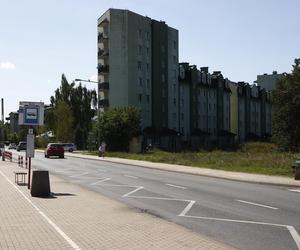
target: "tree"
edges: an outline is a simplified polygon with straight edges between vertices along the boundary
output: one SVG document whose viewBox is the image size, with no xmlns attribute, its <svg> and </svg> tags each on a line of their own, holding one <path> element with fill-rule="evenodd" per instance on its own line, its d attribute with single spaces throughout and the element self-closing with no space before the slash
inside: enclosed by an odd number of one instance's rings
<svg viewBox="0 0 300 250">
<path fill-rule="evenodd" d="M 57 122 L 56 133 L 56 138 L 58 141 L 65 142 L 71 141 L 73 137 L 73 131 L 72 127 L 73 119 L 71 111 L 69 106 L 65 101 L 61 100 L 60 100 L 57 105 L 55 109 L 55 114 Z"/>
<path fill-rule="evenodd" d="M 52 110 L 49 111 L 46 117 L 46 122 L 48 127 L 55 132 L 56 129 L 61 120 L 57 120 L 57 116 L 55 113 L 57 109 L 58 103 L 62 101 L 69 106 L 69 113 L 64 114 L 72 116 L 72 137 L 68 140 L 74 140 L 77 145 L 79 149 L 86 148 L 88 135 L 89 132 L 92 128 L 92 119 L 95 115 L 95 113 L 97 102 L 97 94 L 95 90 L 88 90 L 85 86 L 83 87 L 80 83 L 77 87 L 73 81 L 70 85 L 63 73 L 60 87 L 56 90 L 54 95 L 50 98 Z"/>
<path fill-rule="evenodd" d="M 132 138 L 140 134 L 140 126 L 141 116 L 139 111 L 134 107 L 126 107 L 122 108 L 114 108 L 102 113 L 98 117 L 98 126 L 100 141 L 105 141 L 109 150 L 116 150 L 127 151 L 128 149 L 129 143 Z"/>
<path fill-rule="evenodd" d="M 277 82 L 275 90 L 273 92 L 273 137 L 275 142 L 281 147 L 288 150 L 295 150 L 299 149 L 300 145 L 300 59 L 295 59 L 295 63 L 291 74 L 286 74 Z"/>
</svg>

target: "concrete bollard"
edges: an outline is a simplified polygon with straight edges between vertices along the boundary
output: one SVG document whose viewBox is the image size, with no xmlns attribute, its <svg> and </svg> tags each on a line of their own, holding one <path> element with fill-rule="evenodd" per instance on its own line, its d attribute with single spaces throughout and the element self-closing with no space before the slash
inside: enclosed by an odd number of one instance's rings
<svg viewBox="0 0 300 250">
<path fill-rule="evenodd" d="M 32 173 L 31 192 L 31 196 L 36 197 L 49 197 L 50 195 L 50 189 L 49 172 L 47 171 L 40 170 L 36 170 Z"/>
</svg>

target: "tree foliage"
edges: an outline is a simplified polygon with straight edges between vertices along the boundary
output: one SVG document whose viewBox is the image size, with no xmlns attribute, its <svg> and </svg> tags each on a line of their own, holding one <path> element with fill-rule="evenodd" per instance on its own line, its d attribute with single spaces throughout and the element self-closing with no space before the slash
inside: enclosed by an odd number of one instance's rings
<svg viewBox="0 0 300 250">
<path fill-rule="evenodd" d="M 295 59 L 295 63 L 291 74 L 286 74 L 277 82 L 275 90 L 273 92 L 273 137 L 275 142 L 281 147 L 288 150 L 295 150 L 299 149 L 300 145 L 300 59 Z"/>
<path fill-rule="evenodd" d="M 68 140 L 73 140 L 77 144 L 78 148 L 85 148 L 87 143 L 88 133 L 91 129 L 92 125 L 92 118 L 95 114 L 96 107 L 97 103 L 97 94 L 95 90 L 88 90 L 84 85 L 83 87 L 80 83 L 77 87 L 74 82 L 70 83 L 69 84 L 67 80 L 63 73 L 60 87 L 55 91 L 54 96 L 51 96 L 50 100 L 52 109 L 48 112 L 46 118 L 46 122 L 50 130 L 53 130 L 55 134 L 60 133 L 57 129 L 60 125 L 61 121 L 58 117 L 61 115 L 56 113 L 60 110 L 56 107 L 63 101 L 63 105 L 69 107 L 69 111 L 63 115 L 68 116 L 72 122 L 72 126 L 68 127 L 69 131 L 64 133 L 72 134 Z"/>
<path fill-rule="evenodd" d="M 114 108 L 102 113 L 98 117 L 98 129 L 99 133 L 100 141 L 105 141 L 109 150 L 114 150 L 127 151 L 128 149 L 130 140 L 134 137 L 140 134 L 140 124 L 141 116 L 139 111 L 134 107 L 125 107 L 123 108 Z"/>
<path fill-rule="evenodd" d="M 73 138 L 73 134 L 72 127 L 73 119 L 72 115 L 65 115 L 67 114 L 71 114 L 71 110 L 69 106 L 65 101 L 61 100 L 59 100 L 56 107 L 55 108 L 54 113 L 56 117 L 55 117 L 58 122 L 57 121 L 56 134 L 56 138 L 58 141 L 65 142 L 71 141 Z"/>
</svg>

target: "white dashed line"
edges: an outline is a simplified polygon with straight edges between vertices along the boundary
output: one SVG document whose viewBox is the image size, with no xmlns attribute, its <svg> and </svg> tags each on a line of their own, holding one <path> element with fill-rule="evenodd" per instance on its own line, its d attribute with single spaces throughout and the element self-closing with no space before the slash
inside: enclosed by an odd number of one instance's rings
<svg viewBox="0 0 300 250">
<path fill-rule="evenodd" d="M 129 175 L 124 175 L 124 176 L 129 178 L 138 179 L 138 177 Z"/>
<path fill-rule="evenodd" d="M 275 210 L 279 209 L 278 208 L 265 205 L 251 202 L 242 200 L 235 200 L 242 203 L 243 203 L 252 205 L 262 207 L 271 209 Z"/>
<path fill-rule="evenodd" d="M 141 187 L 138 187 L 134 190 L 122 196 L 123 197 L 127 197 L 132 194 L 144 188 L 145 187 L 139 186 Z"/>
<path fill-rule="evenodd" d="M 300 194 L 300 189 L 287 189 L 290 191 L 295 192 L 299 192 Z"/>
<path fill-rule="evenodd" d="M 59 227 L 42 212 L 27 196 L 23 194 L 21 190 L 10 181 L 7 176 L 0 171 L 0 174 L 16 189 L 30 205 L 32 205 L 35 210 L 54 228 L 58 234 L 60 234 L 68 243 L 73 249 L 80 250 L 80 247 L 65 234 Z"/>
<path fill-rule="evenodd" d="M 188 189 L 185 187 L 171 184 L 169 184 L 168 183 L 164 185 L 169 186 L 181 189 Z"/>
<path fill-rule="evenodd" d="M 96 185 L 100 183 L 102 183 L 106 181 L 110 180 L 110 178 L 106 178 L 101 180 L 100 180 L 96 182 L 89 184 L 92 185 Z"/>
<path fill-rule="evenodd" d="M 59 170 L 55 170 L 56 173 L 62 173 L 67 172 L 72 170 L 72 168 L 67 168 L 69 169 Z"/>
<path fill-rule="evenodd" d="M 68 177 L 73 178 L 83 176 L 88 174 L 90 173 L 87 172 L 83 173 L 70 176 Z"/>
</svg>

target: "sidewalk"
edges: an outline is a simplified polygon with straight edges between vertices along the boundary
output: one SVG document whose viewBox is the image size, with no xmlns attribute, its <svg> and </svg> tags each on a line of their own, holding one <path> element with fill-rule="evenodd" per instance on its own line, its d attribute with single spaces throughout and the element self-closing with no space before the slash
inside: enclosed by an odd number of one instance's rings
<svg viewBox="0 0 300 250">
<path fill-rule="evenodd" d="M 18 186 L 14 184 L 13 171 L 20 170 L 16 163 L 4 162 L 0 161 L 0 168 L 0 249 L 126 249 L 234 249 L 229 246 L 200 235 L 178 225 L 128 207 L 123 204 L 96 193 L 67 182 L 54 176 L 50 175 L 51 190 L 55 197 L 46 199 L 31 197 L 27 186 Z"/>
<path fill-rule="evenodd" d="M 253 174 L 238 172 L 234 172 L 204 168 L 200 168 L 180 165 L 160 163 L 156 163 L 152 162 L 135 160 L 119 158 L 112 158 L 110 157 L 100 158 L 96 156 L 86 155 L 78 153 L 65 153 L 66 156 L 83 158 L 84 159 L 94 159 L 116 163 L 126 164 L 131 165 L 162 170 L 183 173 L 205 176 L 226 179 L 246 182 L 264 184 L 279 185 L 283 186 L 296 187 L 300 187 L 300 180 L 297 181 L 292 178 L 279 176 L 273 176 L 265 175 Z"/>
</svg>

